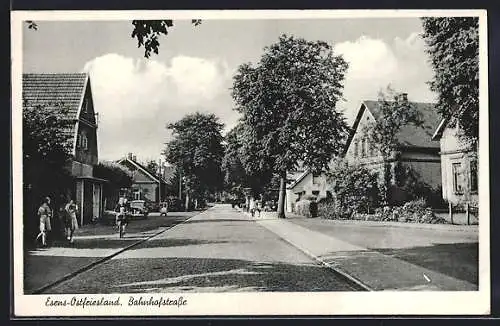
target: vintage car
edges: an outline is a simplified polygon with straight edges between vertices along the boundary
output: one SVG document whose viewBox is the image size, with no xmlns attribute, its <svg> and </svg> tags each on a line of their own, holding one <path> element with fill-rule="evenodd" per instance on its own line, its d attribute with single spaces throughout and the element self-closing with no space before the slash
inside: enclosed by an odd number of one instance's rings
<svg viewBox="0 0 500 326">
<path fill-rule="evenodd" d="M 129 212 L 130 210 L 129 216 L 132 218 L 141 218 L 145 219 L 148 217 L 149 211 L 147 207 L 146 201 L 142 200 L 134 200 L 129 202 L 130 208 Z"/>
</svg>

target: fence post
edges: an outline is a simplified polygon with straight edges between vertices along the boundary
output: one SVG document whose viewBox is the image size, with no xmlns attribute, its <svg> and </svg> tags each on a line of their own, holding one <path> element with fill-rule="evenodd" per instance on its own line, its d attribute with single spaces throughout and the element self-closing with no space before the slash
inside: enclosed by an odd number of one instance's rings
<svg viewBox="0 0 500 326">
<path fill-rule="evenodd" d="M 467 221 L 467 225 L 470 225 L 470 205 L 468 202 L 466 205 L 466 213 Z"/>
<path fill-rule="evenodd" d="M 454 224 L 453 219 L 453 209 L 452 204 L 453 203 L 449 202 L 449 216 L 451 224 Z"/>
</svg>

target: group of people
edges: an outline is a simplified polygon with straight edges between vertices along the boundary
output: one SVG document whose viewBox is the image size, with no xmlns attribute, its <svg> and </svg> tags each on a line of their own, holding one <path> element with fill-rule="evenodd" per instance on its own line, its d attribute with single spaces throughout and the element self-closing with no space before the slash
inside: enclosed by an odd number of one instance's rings
<svg viewBox="0 0 500 326">
<path fill-rule="evenodd" d="M 37 243 L 40 239 L 42 246 L 47 247 L 48 234 L 52 231 L 53 210 L 50 197 L 45 197 L 43 200 L 41 205 L 38 210 L 39 228 L 39 232 L 36 238 Z M 78 207 L 73 199 L 70 199 L 60 210 L 59 215 L 64 226 L 64 234 L 69 243 L 74 243 L 74 233 L 78 228 L 78 223 L 77 219 Z"/>
</svg>

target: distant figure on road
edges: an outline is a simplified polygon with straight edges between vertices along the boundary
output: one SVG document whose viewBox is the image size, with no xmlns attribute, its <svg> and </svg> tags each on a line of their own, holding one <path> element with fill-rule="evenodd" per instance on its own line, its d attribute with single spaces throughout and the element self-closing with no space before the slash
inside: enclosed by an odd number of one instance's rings
<svg viewBox="0 0 500 326">
<path fill-rule="evenodd" d="M 262 207 L 261 201 L 259 200 L 260 201 L 256 201 L 255 207 L 255 211 L 259 212 L 258 213 L 258 217 L 260 218 Z"/>
<path fill-rule="evenodd" d="M 73 237 L 74 231 L 79 228 L 78 227 L 77 217 L 78 208 L 73 199 L 71 199 L 67 205 L 65 207 L 66 214 L 65 225 L 66 234 L 67 240 L 71 243 L 73 243 Z"/>
<path fill-rule="evenodd" d="M 47 235 L 51 230 L 51 226 L 52 210 L 50 206 L 51 201 L 50 197 L 45 197 L 41 205 L 38 210 L 39 222 L 39 226 L 40 232 L 36 238 L 37 242 L 41 236 L 42 242 L 42 246 L 47 246 Z"/>
<path fill-rule="evenodd" d="M 255 213 L 255 200 L 253 199 L 251 199 L 249 205 L 249 210 L 251 214 L 252 217 L 254 217 Z"/>
</svg>

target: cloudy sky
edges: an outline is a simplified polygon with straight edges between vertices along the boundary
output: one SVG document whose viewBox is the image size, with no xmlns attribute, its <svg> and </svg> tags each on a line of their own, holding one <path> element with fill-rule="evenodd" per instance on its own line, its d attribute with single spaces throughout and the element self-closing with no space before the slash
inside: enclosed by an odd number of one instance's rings
<svg viewBox="0 0 500 326">
<path fill-rule="evenodd" d="M 234 20 L 205 20 L 196 28 L 187 21 L 177 21 L 167 36 L 160 39 L 160 53 L 148 59 L 143 58 L 144 51 L 131 36 L 133 27 L 130 21 L 74 21 L 62 22 L 38 21 L 38 31 L 23 29 L 23 72 L 28 73 L 89 72 L 96 110 L 99 114 L 98 142 L 100 159 L 116 159 L 132 151 L 140 160 L 157 159 L 170 136 L 166 125 L 179 119 L 187 113 L 199 111 L 216 113 L 229 130 L 236 122 L 239 115 L 234 111 L 229 89 L 235 69 L 243 62 L 257 62 L 265 46 L 274 43 L 282 33 L 313 40 L 323 40 L 333 45 L 337 54 L 342 54 L 350 66 L 346 76 L 344 94 L 346 101 L 339 104 L 349 121 L 363 99 L 376 99 L 378 91 L 390 83 L 395 89 L 407 92 L 410 101 L 435 101 L 435 94 L 430 92 L 426 83 L 433 76 L 420 34 L 422 29 L 418 18 L 352 19 Z"/>
</svg>

